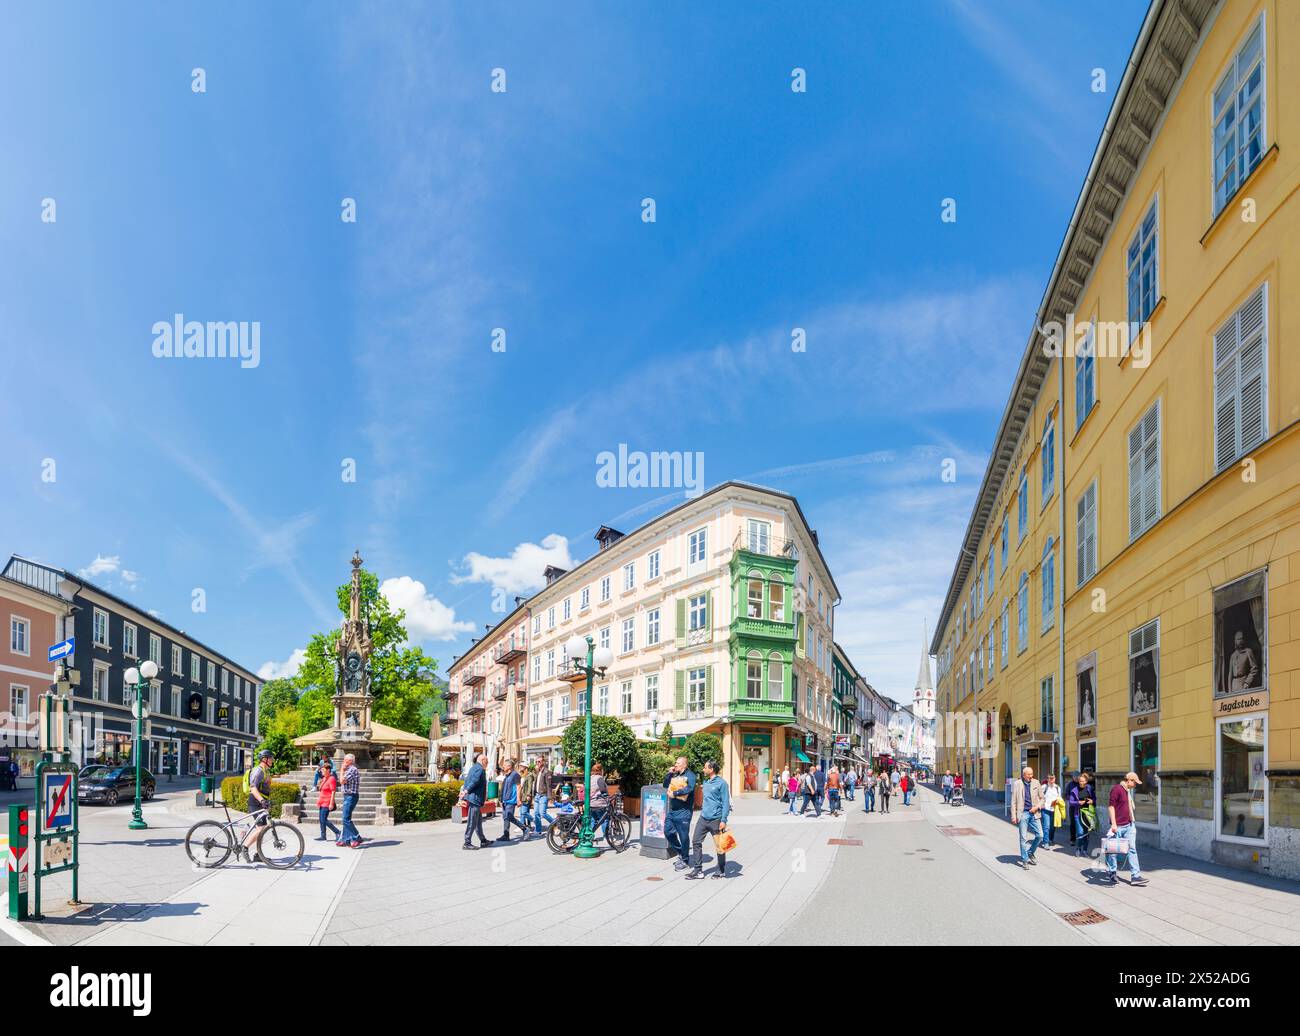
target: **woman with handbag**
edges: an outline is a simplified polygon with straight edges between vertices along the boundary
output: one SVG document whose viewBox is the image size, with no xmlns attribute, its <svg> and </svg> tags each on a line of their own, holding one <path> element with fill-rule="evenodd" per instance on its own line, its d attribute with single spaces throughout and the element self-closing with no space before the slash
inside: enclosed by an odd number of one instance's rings
<svg viewBox="0 0 1300 1036">
<path fill-rule="evenodd" d="M 1070 788 L 1067 801 L 1076 852 L 1079 856 L 1085 857 L 1089 855 L 1088 843 L 1091 830 L 1096 826 L 1095 815 L 1095 794 L 1087 773 L 1081 771 L 1076 777 Z"/>
<path fill-rule="evenodd" d="M 332 763 L 327 758 L 320 763 L 320 777 L 317 802 L 321 836 L 315 840 L 326 840 L 326 828 L 332 831 L 336 842 L 341 836 L 340 829 L 328 820 L 330 812 L 337 807 L 336 794 L 338 782 L 332 771 Z"/>
</svg>

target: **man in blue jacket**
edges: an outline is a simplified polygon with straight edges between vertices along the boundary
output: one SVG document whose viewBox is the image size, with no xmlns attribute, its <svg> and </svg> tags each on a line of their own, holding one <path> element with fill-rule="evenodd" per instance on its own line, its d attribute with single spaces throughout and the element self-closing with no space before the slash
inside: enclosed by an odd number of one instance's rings
<svg viewBox="0 0 1300 1036">
<path fill-rule="evenodd" d="M 690 823 L 693 812 L 697 778 L 689 768 L 687 758 L 681 755 L 663 781 L 663 787 L 668 790 L 675 779 L 681 778 L 685 779 L 685 786 L 674 792 L 670 790 L 665 825 L 665 837 L 673 854 L 679 857 L 674 864 L 676 870 L 686 870 L 690 862 L 689 851 Z"/>
<path fill-rule="evenodd" d="M 483 831 L 482 808 L 485 802 L 487 790 L 486 767 L 488 760 L 486 754 L 479 754 L 466 774 L 459 799 L 467 805 L 468 811 L 463 849 L 474 850 L 492 844 Z M 479 846 L 472 845 L 472 840 L 477 834 Z"/>
<path fill-rule="evenodd" d="M 503 836 L 497 842 L 510 842 L 510 824 L 514 824 L 523 832 L 522 839 L 526 841 L 529 836 L 529 828 L 514 816 L 519 800 L 519 788 L 521 779 L 519 773 L 514 770 L 513 760 L 508 759 L 503 762 L 503 775 L 500 794 L 503 814 Z"/>
<path fill-rule="evenodd" d="M 718 836 L 726 830 L 731 805 L 728 785 L 719 774 L 719 763 L 712 761 L 704 763 L 703 799 L 700 816 L 696 823 L 692 840 L 692 868 L 685 878 L 694 880 L 703 878 L 702 865 L 703 841 L 706 833 L 713 835 L 716 847 Z M 716 879 L 726 877 L 726 864 L 725 853 L 717 852 L 716 869 L 711 876 Z"/>
</svg>

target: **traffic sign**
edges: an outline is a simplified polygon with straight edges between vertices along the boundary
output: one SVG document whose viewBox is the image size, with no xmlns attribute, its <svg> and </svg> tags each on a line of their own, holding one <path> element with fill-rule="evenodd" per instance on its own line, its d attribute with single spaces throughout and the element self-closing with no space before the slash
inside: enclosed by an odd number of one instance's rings
<svg viewBox="0 0 1300 1036">
<path fill-rule="evenodd" d="M 48 661 L 52 662 L 73 655 L 75 647 L 75 636 L 48 647 Z"/>
<path fill-rule="evenodd" d="M 73 774 L 49 773 L 43 775 L 43 790 L 44 818 L 42 826 L 47 829 L 72 826 L 72 800 L 71 789 Z"/>
</svg>

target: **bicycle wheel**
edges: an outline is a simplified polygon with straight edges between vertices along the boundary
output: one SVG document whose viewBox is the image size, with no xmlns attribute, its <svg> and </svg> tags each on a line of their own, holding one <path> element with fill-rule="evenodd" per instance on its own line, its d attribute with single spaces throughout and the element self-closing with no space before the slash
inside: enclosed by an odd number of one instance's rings
<svg viewBox="0 0 1300 1036">
<path fill-rule="evenodd" d="M 561 817 L 547 830 L 547 841 L 550 848 L 555 854 L 562 854 L 572 852 L 579 842 L 581 830 L 581 822 L 580 818 L 576 821 L 568 817 Z"/>
<path fill-rule="evenodd" d="M 295 825 L 282 822 L 272 822 L 258 835 L 257 850 L 262 862 L 273 869 L 287 869 L 297 864 L 304 853 L 305 845 L 301 832 Z"/>
<path fill-rule="evenodd" d="M 203 868 L 213 868 L 222 866 L 234 848 L 230 828 L 213 820 L 196 822 L 189 830 L 185 838 L 185 848 L 187 855 L 195 866 Z"/>
<path fill-rule="evenodd" d="M 610 820 L 607 831 L 607 844 L 617 852 L 622 852 L 627 846 L 631 830 L 630 820 L 624 814 L 615 814 Z"/>
</svg>

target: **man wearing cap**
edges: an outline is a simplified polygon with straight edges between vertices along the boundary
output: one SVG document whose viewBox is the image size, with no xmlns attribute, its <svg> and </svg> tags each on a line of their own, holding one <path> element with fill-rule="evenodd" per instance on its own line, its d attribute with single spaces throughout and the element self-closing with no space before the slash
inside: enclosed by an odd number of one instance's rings
<svg viewBox="0 0 1300 1036">
<path fill-rule="evenodd" d="M 1011 786 L 1011 822 L 1019 828 L 1020 867 L 1024 869 L 1032 865 L 1036 866 L 1035 853 L 1042 841 L 1041 815 L 1044 803 L 1041 785 L 1034 777 L 1032 768 L 1026 766 L 1022 771 L 1021 780 Z"/>
<path fill-rule="evenodd" d="M 1125 839 L 1128 845 L 1127 858 L 1131 876 L 1130 885 L 1140 887 L 1149 883 L 1140 873 L 1140 865 L 1136 848 L 1136 826 L 1133 818 L 1132 789 L 1142 783 L 1137 773 L 1129 771 L 1123 780 L 1112 788 L 1109 799 L 1108 808 L 1110 824 L 1109 836 Z M 1106 853 L 1107 873 L 1106 881 L 1112 885 L 1117 884 L 1118 854 Z"/>
<path fill-rule="evenodd" d="M 251 856 L 251 850 L 258 837 L 261 828 L 267 825 L 271 807 L 270 792 L 272 764 L 275 755 L 268 749 L 263 749 L 258 756 L 259 762 L 249 773 L 249 798 L 246 810 L 251 814 L 261 810 L 265 811 L 251 827 L 242 844 L 242 849 Z"/>
</svg>

